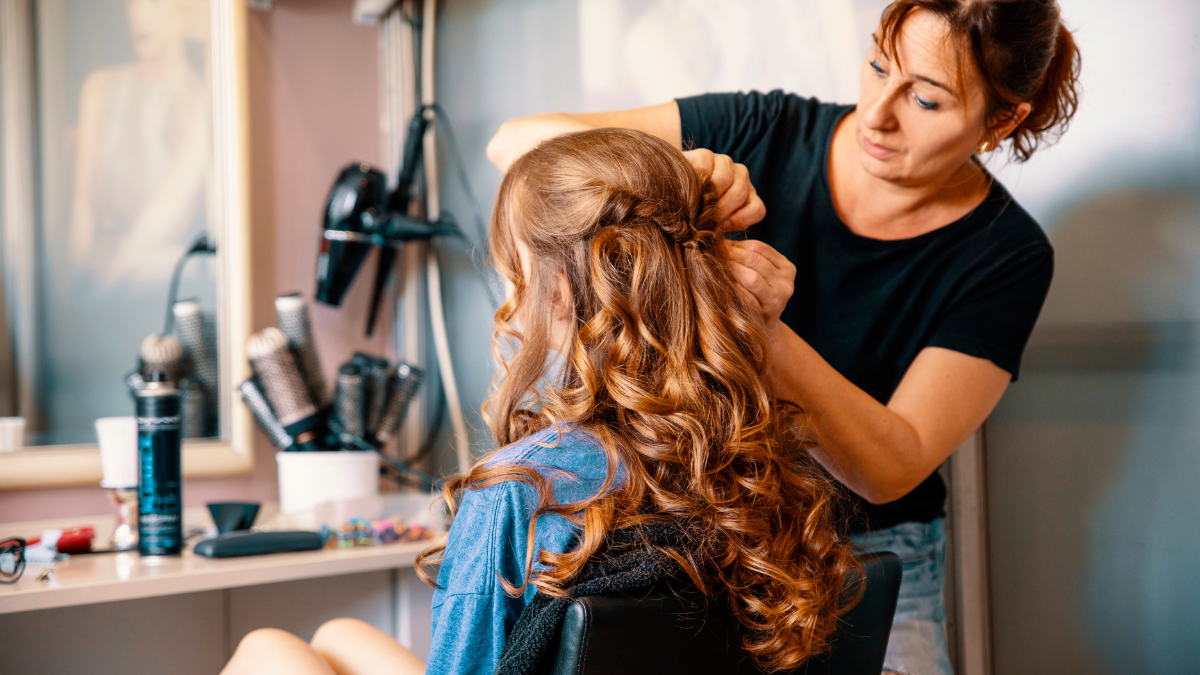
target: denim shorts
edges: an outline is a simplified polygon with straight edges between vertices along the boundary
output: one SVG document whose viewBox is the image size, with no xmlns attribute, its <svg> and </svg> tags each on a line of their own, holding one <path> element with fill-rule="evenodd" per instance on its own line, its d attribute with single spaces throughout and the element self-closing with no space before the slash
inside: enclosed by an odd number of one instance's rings
<svg viewBox="0 0 1200 675">
<path fill-rule="evenodd" d="M 889 640 L 884 669 L 903 675 L 952 675 L 947 649 L 943 587 L 946 540 L 943 519 L 938 519 L 929 523 L 909 522 L 886 529 L 853 535 L 850 540 L 863 552 L 889 551 L 898 555 L 902 561 L 903 572 L 897 607 Z"/>
</svg>

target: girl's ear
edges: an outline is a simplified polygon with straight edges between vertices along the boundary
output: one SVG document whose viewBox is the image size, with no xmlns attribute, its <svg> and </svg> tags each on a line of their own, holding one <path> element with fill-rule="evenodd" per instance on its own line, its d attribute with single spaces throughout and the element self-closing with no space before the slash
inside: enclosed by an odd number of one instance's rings
<svg viewBox="0 0 1200 675">
<path fill-rule="evenodd" d="M 553 302 L 554 315 L 556 320 L 563 321 L 568 319 L 571 313 L 571 308 L 573 304 L 573 298 L 569 282 L 564 272 L 559 270 L 555 272 L 556 285 Z"/>
</svg>

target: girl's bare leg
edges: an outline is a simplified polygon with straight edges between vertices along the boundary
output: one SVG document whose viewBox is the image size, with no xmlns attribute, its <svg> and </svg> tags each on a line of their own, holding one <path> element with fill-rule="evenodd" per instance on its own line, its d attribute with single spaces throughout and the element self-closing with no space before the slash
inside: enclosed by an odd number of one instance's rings
<svg viewBox="0 0 1200 675">
<path fill-rule="evenodd" d="M 323 624 L 316 632 L 311 643 L 311 648 L 322 657 L 337 675 L 422 675 L 425 671 L 425 664 L 410 651 L 395 641 L 392 637 L 357 619 L 339 618 Z"/>
<path fill-rule="evenodd" d="M 252 631 L 242 639 L 230 661 L 222 671 L 220 675 L 335 675 L 335 671 L 328 664 L 310 645 L 299 638 L 283 630 L 265 628 Z"/>
<path fill-rule="evenodd" d="M 285 631 L 269 628 L 255 630 L 244 637 L 221 675 L 422 675 L 426 669 L 424 663 L 392 638 L 361 620 L 342 618 L 327 622 L 318 629 L 310 644 Z"/>
</svg>

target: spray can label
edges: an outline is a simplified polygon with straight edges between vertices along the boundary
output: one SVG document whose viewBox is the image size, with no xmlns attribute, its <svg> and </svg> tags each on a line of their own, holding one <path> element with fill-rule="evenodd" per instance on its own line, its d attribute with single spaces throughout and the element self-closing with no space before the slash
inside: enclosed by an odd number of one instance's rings
<svg viewBox="0 0 1200 675">
<path fill-rule="evenodd" d="M 173 390 L 153 395 L 139 395 L 137 412 L 139 461 L 139 552 L 143 555 L 171 555 L 180 553 L 182 546 L 181 451 L 181 436 L 178 393 Z"/>
</svg>

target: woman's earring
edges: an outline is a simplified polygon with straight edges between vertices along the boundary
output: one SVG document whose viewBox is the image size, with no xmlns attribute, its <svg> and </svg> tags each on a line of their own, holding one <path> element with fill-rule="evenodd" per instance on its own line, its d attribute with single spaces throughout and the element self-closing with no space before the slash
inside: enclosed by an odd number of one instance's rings
<svg viewBox="0 0 1200 675">
<path fill-rule="evenodd" d="M 980 147 L 978 151 L 979 155 L 987 151 L 989 147 L 989 142 L 985 141 Z"/>
</svg>

